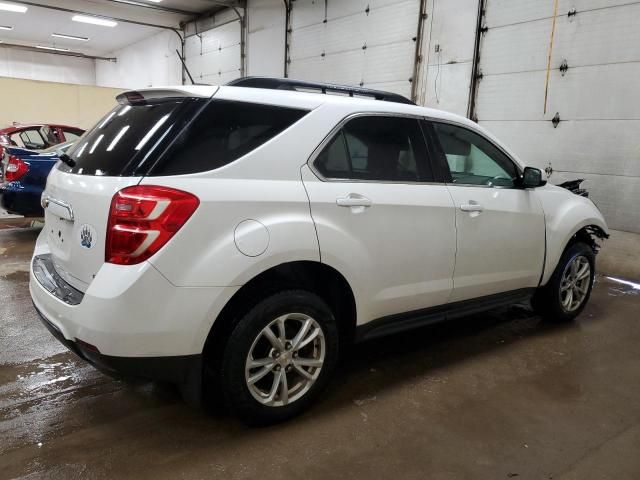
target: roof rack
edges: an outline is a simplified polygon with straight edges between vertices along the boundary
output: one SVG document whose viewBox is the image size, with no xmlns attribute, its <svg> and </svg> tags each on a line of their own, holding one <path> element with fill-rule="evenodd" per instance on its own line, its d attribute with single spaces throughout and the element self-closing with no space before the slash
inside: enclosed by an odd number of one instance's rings
<svg viewBox="0 0 640 480">
<path fill-rule="evenodd" d="M 294 91 L 305 90 L 319 91 L 324 94 L 331 92 L 346 95 L 350 97 L 368 97 L 384 101 L 415 105 L 414 103 L 405 97 L 398 94 L 378 90 L 342 85 L 314 82 L 310 82 L 285 78 L 265 77 L 252 76 L 250 77 L 238 78 L 227 83 L 228 86 L 244 87 Z"/>
</svg>

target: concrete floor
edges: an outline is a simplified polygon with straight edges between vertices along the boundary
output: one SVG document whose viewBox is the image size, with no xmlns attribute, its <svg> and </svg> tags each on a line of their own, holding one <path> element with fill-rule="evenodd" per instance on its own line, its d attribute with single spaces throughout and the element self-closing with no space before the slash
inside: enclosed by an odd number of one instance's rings
<svg viewBox="0 0 640 480">
<path fill-rule="evenodd" d="M 59 345 L 39 322 L 31 306 L 27 284 L 28 259 L 38 231 L 30 228 L 0 230 L 0 478 L 88 479 L 92 478 L 179 479 L 383 478 L 404 479 L 640 479 L 640 289 L 600 277 L 590 303 L 576 323 L 563 326 L 544 325 L 527 307 L 520 306 L 357 346 L 320 403 L 307 414 L 287 424 L 263 429 L 249 429 L 221 413 L 206 414 L 185 405 L 173 387 L 148 383 L 126 384 L 102 375 Z"/>
</svg>

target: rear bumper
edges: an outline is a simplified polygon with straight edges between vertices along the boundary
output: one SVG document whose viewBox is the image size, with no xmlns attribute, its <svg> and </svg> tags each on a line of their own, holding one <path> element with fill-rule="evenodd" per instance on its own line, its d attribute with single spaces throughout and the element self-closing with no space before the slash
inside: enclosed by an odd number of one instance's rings
<svg viewBox="0 0 640 480">
<path fill-rule="evenodd" d="M 35 307 L 42 322 L 54 337 L 74 353 L 104 373 L 114 377 L 139 378 L 169 382 L 181 385 L 192 385 L 196 379 L 201 378 L 202 366 L 202 355 L 193 355 L 162 357 L 118 357 L 101 354 L 85 342 L 68 340 L 58 328 L 51 322 Z"/>
<path fill-rule="evenodd" d="M 103 265 L 85 292 L 75 290 L 56 274 L 53 262 L 46 262 L 49 251 L 44 230 L 37 242 L 31 265 L 29 288 L 34 306 L 50 331 L 70 349 L 102 370 L 149 378 L 178 381 L 184 376 L 184 372 L 198 363 L 213 322 L 227 302 L 239 287 L 205 287 L 197 288 L 177 287 L 169 282 L 149 263 L 131 266 Z"/>
</svg>

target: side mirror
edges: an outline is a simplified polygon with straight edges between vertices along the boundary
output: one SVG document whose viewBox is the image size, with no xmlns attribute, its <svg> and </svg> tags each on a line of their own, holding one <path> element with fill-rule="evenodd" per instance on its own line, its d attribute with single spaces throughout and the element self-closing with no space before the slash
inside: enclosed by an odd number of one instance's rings
<svg viewBox="0 0 640 480">
<path fill-rule="evenodd" d="M 520 180 L 520 184 L 522 188 L 534 188 L 544 186 L 547 182 L 542 179 L 542 172 L 540 169 L 532 167 L 525 167 L 523 174 Z"/>
</svg>

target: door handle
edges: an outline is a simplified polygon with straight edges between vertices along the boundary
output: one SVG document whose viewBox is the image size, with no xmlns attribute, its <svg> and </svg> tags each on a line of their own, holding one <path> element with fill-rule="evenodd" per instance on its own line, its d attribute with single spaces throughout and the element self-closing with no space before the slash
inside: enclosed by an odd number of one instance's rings
<svg viewBox="0 0 640 480">
<path fill-rule="evenodd" d="M 460 209 L 463 211 L 468 212 L 482 212 L 484 209 L 484 207 L 476 202 L 472 201 L 469 202 L 471 203 L 460 205 Z"/>
<path fill-rule="evenodd" d="M 370 207 L 372 204 L 371 200 L 361 195 L 357 194 L 350 194 L 345 197 L 341 197 L 336 199 L 336 205 L 343 207 Z"/>
<path fill-rule="evenodd" d="M 49 210 L 58 217 L 63 218 L 71 222 L 74 222 L 74 217 L 73 210 L 70 204 L 61 200 L 56 199 L 47 195 L 41 198 L 41 204 L 43 208 Z"/>
</svg>

